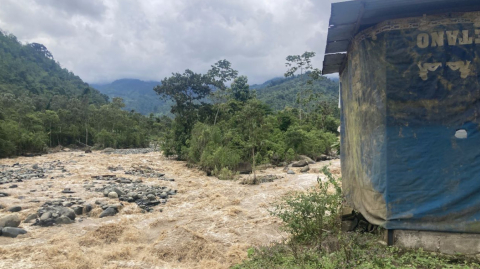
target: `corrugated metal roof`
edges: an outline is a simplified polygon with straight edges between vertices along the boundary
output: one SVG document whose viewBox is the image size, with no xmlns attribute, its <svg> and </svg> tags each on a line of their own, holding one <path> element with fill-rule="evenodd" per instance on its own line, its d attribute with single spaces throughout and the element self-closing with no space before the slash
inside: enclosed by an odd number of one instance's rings
<svg viewBox="0 0 480 269">
<path fill-rule="evenodd" d="M 357 0 L 352 1 L 333 3 L 330 20 L 323 69 L 323 74 L 327 74 L 339 72 L 344 60 L 350 43 L 354 36 L 360 31 L 386 20 L 408 17 L 412 17 L 450 12 L 475 11 L 480 10 L 480 0 Z M 336 56 L 331 58 L 329 55 L 335 53 L 335 55 L 343 53 L 343 57 Z"/>
</svg>

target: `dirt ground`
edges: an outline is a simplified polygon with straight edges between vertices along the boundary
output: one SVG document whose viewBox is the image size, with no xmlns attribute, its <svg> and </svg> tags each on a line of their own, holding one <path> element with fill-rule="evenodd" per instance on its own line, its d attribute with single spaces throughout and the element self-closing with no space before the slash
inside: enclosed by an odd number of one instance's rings
<svg viewBox="0 0 480 269">
<path fill-rule="evenodd" d="M 120 165 L 126 170 L 134 166 L 148 166 L 170 178 L 175 178 L 174 182 L 161 181 L 156 178 L 142 178 L 146 184 L 157 184 L 179 190 L 165 205 L 156 206 L 154 213 L 141 213 L 137 205 L 124 202 L 126 206 L 115 216 L 101 219 L 95 216 L 101 209 L 95 208 L 91 217 L 77 218 L 76 223 L 51 227 L 40 227 L 25 223 L 19 225 L 29 232 L 16 238 L 0 237 L 0 268 L 210 268 L 228 268 L 246 258 L 248 247 L 266 245 L 283 239 L 285 235 L 279 231 L 279 221 L 268 213 L 271 203 L 291 191 L 303 191 L 316 184 L 317 176 L 323 177 L 318 171 L 325 165 L 330 165 L 332 173 L 340 175 L 340 160 L 329 161 L 312 165 L 309 173 L 301 174 L 294 168 L 297 174 L 288 176 L 281 168 L 263 170 L 259 174 L 273 174 L 283 177 L 275 181 L 258 185 L 242 185 L 235 181 L 221 181 L 214 177 L 207 177 L 204 172 L 186 167 L 186 163 L 167 159 L 157 152 L 125 155 L 96 152 L 85 154 L 81 152 L 61 152 L 42 156 L 0 160 L 0 165 L 12 165 L 16 163 L 34 165 L 60 160 L 65 164 L 65 169 L 71 174 L 62 178 L 54 174 L 44 179 L 35 179 L 17 183 L 18 188 L 9 189 L 7 185 L 0 185 L 0 192 L 7 192 L 12 196 L 0 198 L 0 204 L 7 207 L 21 205 L 24 209 L 19 213 L 23 219 L 28 215 L 36 212 L 43 202 L 64 196 L 62 189 L 69 188 L 75 192 L 72 196 L 81 198 L 92 204 L 98 199 L 105 199 L 101 193 L 84 191 L 83 185 L 92 181 L 91 176 L 111 174 L 134 179 L 139 177 L 127 175 L 122 171 L 109 172 L 106 167 Z M 0 217 L 9 214 L 5 209 L 1 209 Z"/>
</svg>

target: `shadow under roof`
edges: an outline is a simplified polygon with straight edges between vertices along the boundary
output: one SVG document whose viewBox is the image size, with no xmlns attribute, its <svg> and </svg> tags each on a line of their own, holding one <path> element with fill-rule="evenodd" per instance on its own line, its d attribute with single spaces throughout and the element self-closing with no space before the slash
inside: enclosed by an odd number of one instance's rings
<svg viewBox="0 0 480 269">
<path fill-rule="evenodd" d="M 346 58 L 346 54 L 351 41 L 358 32 L 386 20 L 427 15 L 454 12 L 459 12 L 476 11 L 480 10 L 480 0 L 357 0 L 353 1 L 341 2 L 332 4 L 327 41 L 322 73 L 327 74 L 340 72 L 341 67 Z"/>
</svg>

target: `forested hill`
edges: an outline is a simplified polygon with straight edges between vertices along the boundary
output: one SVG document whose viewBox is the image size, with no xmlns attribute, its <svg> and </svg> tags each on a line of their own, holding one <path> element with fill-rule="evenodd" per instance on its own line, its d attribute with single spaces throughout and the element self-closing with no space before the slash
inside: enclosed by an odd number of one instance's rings
<svg viewBox="0 0 480 269">
<path fill-rule="evenodd" d="M 282 110 L 286 107 L 295 107 L 298 93 L 307 86 L 304 84 L 310 79 L 308 75 L 299 76 L 301 75 L 290 78 L 286 78 L 280 77 L 272 79 L 260 85 L 253 85 L 249 88 L 257 90 L 257 98 L 271 106 L 272 109 L 278 110 Z M 321 79 L 313 81 L 312 85 L 310 87 L 313 93 L 319 94 L 319 101 L 325 101 L 334 103 L 338 102 L 338 83 L 326 77 L 321 77 Z"/>
<path fill-rule="evenodd" d="M 123 99 L 125 104 L 124 109 L 128 111 L 133 110 L 142 114 L 147 115 L 151 113 L 158 115 L 169 115 L 170 111 L 171 102 L 162 100 L 160 98 L 153 89 L 156 86 L 160 84 L 160 82 L 152 81 L 143 81 L 136 79 L 120 79 L 108 84 L 92 84 L 91 86 L 110 97 L 110 98 L 119 97 Z"/>
<path fill-rule="evenodd" d="M 152 113 L 156 115 L 170 115 L 171 101 L 164 101 L 153 90 L 154 87 L 160 84 L 160 82 L 152 81 L 143 81 L 136 79 L 120 79 L 108 84 L 92 84 L 91 86 L 110 97 L 110 98 L 119 97 L 123 99 L 126 106 L 122 109 L 129 111 L 133 110 L 144 115 Z M 296 107 L 297 94 L 301 88 L 305 88 L 305 82 L 310 78 L 304 75 L 303 77 L 299 76 L 292 78 L 286 78 L 280 77 L 269 80 L 262 84 L 249 86 L 256 90 L 258 99 L 268 104 L 275 110 L 282 110 L 286 107 Z M 338 82 L 322 77 L 322 79 L 314 82 L 311 87 L 313 92 L 320 94 L 319 101 L 326 101 L 334 103 L 338 102 Z"/>
<path fill-rule="evenodd" d="M 159 118 L 145 117 L 138 113 L 127 112 L 121 109 L 124 105 L 121 99 L 114 99 L 108 103 L 108 97 L 85 83 L 77 76 L 60 66 L 45 46 L 36 43 L 22 44 L 12 35 L 7 35 L 0 31 L 0 158 L 46 151 L 48 147 L 76 145 L 81 146 L 114 147 L 143 147 L 147 145 L 150 139 L 159 133 L 161 123 Z"/>
<path fill-rule="evenodd" d="M 37 110 L 48 109 L 51 105 L 54 96 L 64 96 L 68 98 L 84 96 L 88 92 L 89 103 L 94 104 L 104 104 L 108 102 L 108 97 L 102 94 L 85 83 L 77 76 L 68 70 L 61 67 L 54 59 L 52 55 L 45 46 L 37 43 L 22 45 L 15 36 L 6 34 L 0 31 L 0 92 L 3 96 L 8 93 L 17 97 L 24 96 L 33 97 L 33 104 Z"/>
</svg>

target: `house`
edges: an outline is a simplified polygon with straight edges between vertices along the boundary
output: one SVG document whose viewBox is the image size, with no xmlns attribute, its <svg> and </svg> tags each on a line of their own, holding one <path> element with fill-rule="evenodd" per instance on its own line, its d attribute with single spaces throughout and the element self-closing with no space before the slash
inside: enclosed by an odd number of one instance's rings
<svg viewBox="0 0 480 269">
<path fill-rule="evenodd" d="M 403 230 L 472 233 L 480 234 L 480 0 L 364 0 L 333 3 L 323 69 L 323 74 L 340 73 L 341 135 L 342 186 L 347 202 L 370 222 L 390 230 Z"/>
</svg>

